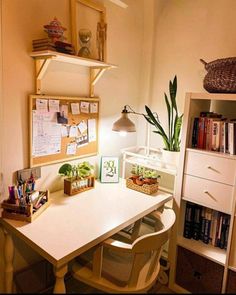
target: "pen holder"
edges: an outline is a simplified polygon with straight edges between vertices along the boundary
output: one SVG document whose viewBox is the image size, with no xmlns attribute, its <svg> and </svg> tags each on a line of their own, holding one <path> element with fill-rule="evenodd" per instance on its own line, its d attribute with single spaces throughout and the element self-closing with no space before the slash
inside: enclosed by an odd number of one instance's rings
<svg viewBox="0 0 236 295">
<path fill-rule="evenodd" d="M 5 218 L 17 220 L 29 222 L 31 222 L 37 218 L 50 204 L 50 194 L 48 190 L 44 192 L 39 192 L 40 194 L 43 193 L 46 198 L 46 202 L 40 207 L 36 210 L 34 208 L 32 202 L 31 204 L 27 204 L 23 207 L 17 204 L 13 204 L 8 201 L 9 200 L 5 200 L 1 203 L 1 207 L 3 208 L 2 214 L 2 218 Z"/>
</svg>

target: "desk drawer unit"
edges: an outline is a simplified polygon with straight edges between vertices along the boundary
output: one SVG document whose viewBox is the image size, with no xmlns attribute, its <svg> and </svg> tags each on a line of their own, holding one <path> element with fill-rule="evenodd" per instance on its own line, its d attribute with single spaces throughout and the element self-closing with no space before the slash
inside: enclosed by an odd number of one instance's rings
<svg viewBox="0 0 236 295">
<path fill-rule="evenodd" d="M 186 200 L 191 201 L 216 210 L 230 214 L 231 212 L 233 197 L 233 186 L 227 185 L 196 177 L 184 174 L 182 197 Z"/>
<path fill-rule="evenodd" d="M 206 179 L 231 185 L 234 185 L 235 180 L 236 162 L 235 160 L 217 156 L 202 153 L 189 150 L 186 152 L 185 173 L 193 176 L 202 177 Z"/>
</svg>

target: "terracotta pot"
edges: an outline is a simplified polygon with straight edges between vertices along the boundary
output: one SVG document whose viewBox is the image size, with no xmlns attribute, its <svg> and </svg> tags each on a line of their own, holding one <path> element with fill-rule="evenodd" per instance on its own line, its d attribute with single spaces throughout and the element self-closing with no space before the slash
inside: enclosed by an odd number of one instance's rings
<svg viewBox="0 0 236 295">
<path fill-rule="evenodd" d="M 135 184 L 136 184 L 136 181 L 139 177 L 139 175 L 132 175 L 130 178 L 132 179 Z"/>
<path fill-rule="evenodd" d="M 149 185 L 152 184 L 152 179 L 150 178 L 144 178 L 144 183 Z"/>
<path fill-rule="evenodd" d="M 139 178 L 136 179 L 136 184 L 140 186 L 142 186 L 144 184 L 144 180 Z"/>
</svg>

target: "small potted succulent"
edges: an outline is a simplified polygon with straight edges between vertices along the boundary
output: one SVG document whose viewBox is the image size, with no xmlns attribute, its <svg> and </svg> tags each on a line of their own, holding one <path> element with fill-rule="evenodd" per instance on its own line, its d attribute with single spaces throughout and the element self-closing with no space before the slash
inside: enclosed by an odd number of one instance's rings
<svg viewBox="0 0 236 295">
<path fill-rule="evenodd" d="M 73 165 L 66 163 L 61 166 L 58 171 L 60 175 L 65 176 L 64 183 L 64 192 L 67 194 L 72 195 L 77 193 L 94 187 L 94 182 L 95 184 L 93 173 L 94 175 L 94 166 L 92 165 L 88 162 L 84 161 L 84 162 Z"/>
<path fill-rule="evenodd" d="M 157 183 L 157 179 L 160 178 L 160 174 L 159 176 L 156 170 L 147 169 L 146 168 L 143 172 L 144 183 L 147 184 L 153 184 Z"/>
<path fill-rule="evenodd" d="M 133 181 L 133 182 L 138 184 L 138 183 L 141 183 L 140 182 L 139 179 L 142 174 L 143 168 L 142 166 L 135 164 L 132 166 L 131 173 L 132 174 L 131 178 Z M 141 184 L 139 184 L 140 186 Z"/>
</svg>

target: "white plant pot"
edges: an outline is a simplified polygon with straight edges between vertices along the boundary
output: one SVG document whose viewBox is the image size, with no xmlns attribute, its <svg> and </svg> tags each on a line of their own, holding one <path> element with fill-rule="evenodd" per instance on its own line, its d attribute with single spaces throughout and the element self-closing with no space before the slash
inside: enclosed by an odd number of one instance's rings
<svg viewBox="0 0 236 295">
<path fill-rule="evenodd" d="M 173 169 L 177 167 L 179 162 L 179 158 L 180 152 L 173 151 L 169 151 L 164 149 L 162 149 L 162 157 L 164 164 L 166 168 Z"/>
</svg>

